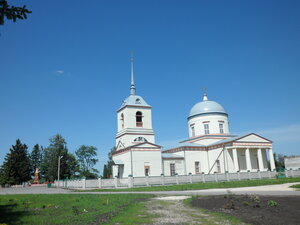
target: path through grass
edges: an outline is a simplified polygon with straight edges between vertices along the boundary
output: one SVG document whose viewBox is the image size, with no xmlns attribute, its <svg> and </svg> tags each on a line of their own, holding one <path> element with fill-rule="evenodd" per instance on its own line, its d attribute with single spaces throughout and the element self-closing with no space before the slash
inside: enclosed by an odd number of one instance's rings
<svg viewBox="0 0 300 225">
<path fill-rule="evenodd" d="M 151 197 L 151 195 L 138 194 L 128 195 L 86 195 L 50 194 L 43 195 L 0 195 L 0 223 L 9 224 L 73 224 L 71 225 L 80 224 L 89 224 L 93 223 L 98 224 L 102 224 L 110 220 L 114 217 L 132 208 Z"/>
</svg>

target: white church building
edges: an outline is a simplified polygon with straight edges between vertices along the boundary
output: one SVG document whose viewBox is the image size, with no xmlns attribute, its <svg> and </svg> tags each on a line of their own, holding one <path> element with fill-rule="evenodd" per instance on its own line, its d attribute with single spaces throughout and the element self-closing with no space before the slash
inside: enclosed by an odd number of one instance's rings
<svg viewBox="0 0 300 225">
<path fill-rule="evenodd" d="M 188 124 L 189 138 L 180 142 L 176 146 L 162 151 L 162 147 L 155 143 L 155 134 L 152 125 L 152 108 L 141 96 L 137 95 L 134 82 L 133 65 L 131 61 L 131 85 L 129 97 L 124 100 L 121 106 L 117 111 L 117 115 L 118 125 L 116 137 L 116 150 L 113 154 L 113 160 L 115 164 L 113 167 L 113 176 L 126 177 L 158 176 L 163 175 L 167 176 L 197 174 L 203 173 L 207 174 L 231 172 L 261 171 L 274 170 L 275 166 L 272 148 L 272 141 L 253 133 L 242 136 L 235 136 L 230 134 L 228 115 L 223 106 L 216 102 L 209 99 L 206 93 L 204 93 L 203 100 L 195 104 L 190 111 L 188 117 Z M 270 164 L 268 169 L 268 159 Z"/>
</svg>

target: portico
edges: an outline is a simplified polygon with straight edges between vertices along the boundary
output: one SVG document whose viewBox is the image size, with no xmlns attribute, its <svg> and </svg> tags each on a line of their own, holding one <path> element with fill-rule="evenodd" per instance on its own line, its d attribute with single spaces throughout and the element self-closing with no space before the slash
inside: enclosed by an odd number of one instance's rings
<svg viewBox="0 0 300 225">
<path fill-rule="evenodd" d="M 272 147 L 260 146 L 236 146 L 232 147 L 227 147 L 226 149 L 227 155 L 226 160 L 231 160 L 232 162 L 233 167 L 228 166 L 228 163 L 225 163 L 227 170 L 227 171 L 232 172 L 245 172 L 249 171 L 251 172 L 262 171 L 266 171 L 269 169 L 268 166 L 268 157 L 270 160 L 270 170 L 274 171 L 275 167 L 275 166 Z"/>
</svg>

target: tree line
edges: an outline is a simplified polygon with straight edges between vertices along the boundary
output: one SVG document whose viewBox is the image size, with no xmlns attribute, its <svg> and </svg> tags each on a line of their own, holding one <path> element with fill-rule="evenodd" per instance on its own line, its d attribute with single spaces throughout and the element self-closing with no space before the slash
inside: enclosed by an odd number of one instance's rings
<svg viewBox="0 0 300 225">
<path fill-rule="evenodd" d="M 10 149 L 6 155 L 3 163 L 0 169 L 0 185 L 6 185 L 21 184 L 30 181 L 33 177 L 37 167 L 39 171 L 40 183 L 47 181 L 52 182 L 58 178 L 58 159 L 60 156 L 60 179 L 85 177 L 88 179 L 94 179 L 98 177 L 99 171 L 93 167 L 98 162 L 97 155 L 97 147 L 82 145 L 75 151 L 75 155 L 68 151 L 67 144 L 64 138 L 59 133 L 49 139 L 50 142 L 48 147 L 44 148 L 38 144 L 35 144 L 30 154 L 28 151 L 28 146 L 17 139 L 15 144 Z"/>
</svg>

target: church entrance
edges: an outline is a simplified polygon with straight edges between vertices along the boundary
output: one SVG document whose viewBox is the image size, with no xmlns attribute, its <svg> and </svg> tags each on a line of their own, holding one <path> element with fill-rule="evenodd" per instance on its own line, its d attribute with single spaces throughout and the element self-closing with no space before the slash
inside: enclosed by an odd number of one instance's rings
<svg viewBox="0 0 300 225">
<path fill-rule="evenodd" d="M 175 164 L 176 163 L 170 163 L 170 174 L 171 176 L 175 176 L 176 175 Z"/>
<path fill-rule="evenodd" d="M 150 174 L 150 166 L 146 166 L 144 167 L 145 175 L 145 176 L 149 176 Z"/>
</svg>

